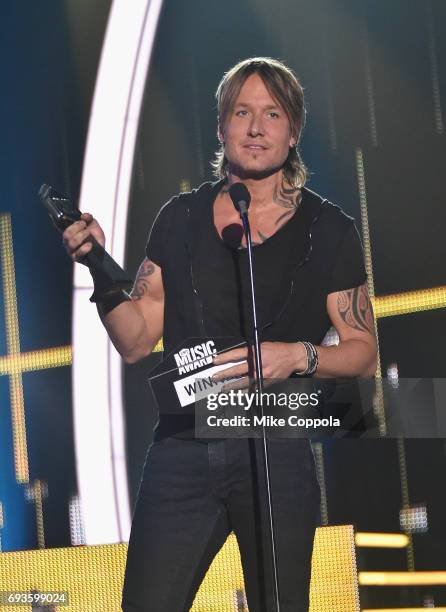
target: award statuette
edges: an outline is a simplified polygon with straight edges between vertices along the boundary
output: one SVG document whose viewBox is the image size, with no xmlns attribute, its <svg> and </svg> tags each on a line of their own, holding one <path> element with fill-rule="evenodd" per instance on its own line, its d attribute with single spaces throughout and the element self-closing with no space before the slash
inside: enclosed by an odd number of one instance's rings
<svg viewBox="0 0 446 612">
<path fill-rule="evenodd" d="M 213 356 L 231 349 L 246 346 L 246 342 L 239 339 L 227 337 L 193 337 L 185 340 L 165 357 L 163 361 L 150 371 L 148 379 L 159 418 L 157 431 L 185 438 L 207 438 L 216 437 L 211 428 L 206 424 L 207 400 L 209 394 L 218 394 L 224 385 L 224 381 L 217 382 L 212 380 L 212 375 L 218 371 L 226 369 L 237 364 L 231 363 L 220 365 L 213 365 Z"/>
<path fill-rule="evenodd" d="M 132 281 L 125 272 L 92 236 L 90 240 L 93 246 L 91 251 L 80 261 L 88 267 L 94 280 L 95 288 L 94 292 L 90 299 L 91 302 L 97 302 L 102 294 L 119 289 L 123 289 L 132 284 Z M 57 192 L 49 185 L 43 184 L 40 189 L 38 194 L 40 199 L 46 208 L 56 229 L 62 233 L 67 227 L 81 218 L 81 213 L 73 204 L 70 200 Z"/>
<path fill-rule="evenodd" d="M 162 362 L 150 371 L 148 380 L 160 414 L 179 415 L 195 415 L 195 403 L 206 398 L 208 393 L 219 393 L 224 383 L 212 381 L 212 375 L 218 371 L 226 369 L 237 363 L 229 363 L 218 366 L 213 366 L 212 359 L 214 355 L 236 348 L 246 346 L 246 342 L 239 339 L 224 337 L 204 338 L 193 337 L 187 339 L 164 358 Z"/>
</svg>

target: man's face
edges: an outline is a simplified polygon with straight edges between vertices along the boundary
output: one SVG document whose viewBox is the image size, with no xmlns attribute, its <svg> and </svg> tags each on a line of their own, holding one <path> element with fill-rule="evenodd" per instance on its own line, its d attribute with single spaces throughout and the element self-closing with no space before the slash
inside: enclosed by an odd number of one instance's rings
<svg viewBox="0 0 446 612">
<path fill-rule="evenodd" d="M 281 168 L 286 160 L 289 152 L 289 147 L 296 143 L 296 139 L 292 136 L 288 119 L 284 110 L 271 96 L 259 75 L 254 73 L 244 83 L 224 126 L 220 126 L 219 137 L 225 144 L 225 154 L 230 166 L 231 172 L 241 177 L 248 178 L 257 178 L 270 175 Z"/>
</svg>

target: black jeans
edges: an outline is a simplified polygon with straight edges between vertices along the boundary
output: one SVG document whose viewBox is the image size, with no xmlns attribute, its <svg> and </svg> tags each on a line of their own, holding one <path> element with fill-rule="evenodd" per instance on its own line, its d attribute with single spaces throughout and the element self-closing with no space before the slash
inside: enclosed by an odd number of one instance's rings
<svg viewBox="0 0 446 612">
<path fill-rule="evenodd" d="M 233 529 L 240 547 L 249 612 L 270 612 L 274 609 L 265 496 L 263 481 L 264 475 L 258 458 L 263 441 L 251 439 L 234 439 L 205 443 L 194 440 L 165 439 L 150 446 L 134 513 L 128 552 L 122 608 L 125 612 L 184 612 L 190 610 L 196 593 L 212 560 Z M 268 441 L 273 501 L 281 612 L 307 612 L 313 538 L 318 516 L 320 497 L 310 445 L 306 440 L 281 439 Z"/>
</svg>

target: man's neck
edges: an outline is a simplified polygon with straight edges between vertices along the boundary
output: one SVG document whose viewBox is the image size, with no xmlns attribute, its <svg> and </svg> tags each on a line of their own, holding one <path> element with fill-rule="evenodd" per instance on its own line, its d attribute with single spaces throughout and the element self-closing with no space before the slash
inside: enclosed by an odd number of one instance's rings
<svg viewBox="0 0 446 612">
<path fill-rule="evenodd" d="M 279 195 L 284 188 L 291 188 L 284 179 L 282 170 L 271 175 L 261 179 L 247 178 L 241 179 L 233 173 L 228 174 L 228 188 L 234 183 L 239 182 L 243 182 L 249 191 L 251 196 L 251 209 L 258 210 L 265 208 L 277 201 Z"/>
</svg>

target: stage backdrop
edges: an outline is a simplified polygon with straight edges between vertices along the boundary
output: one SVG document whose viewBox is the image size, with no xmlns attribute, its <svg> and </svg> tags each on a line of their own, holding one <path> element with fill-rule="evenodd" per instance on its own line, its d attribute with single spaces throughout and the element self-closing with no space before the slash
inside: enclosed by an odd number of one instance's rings
<svg viewBox="0 0 446 612">
<path fill-rule="evenodd" d="M 371 294 L 376 296 L 381 373 L 402 377 L 445 377 L 444 341 L 445 333 L 444 263 L 446 254 L 443 174 L 446 158 L 444 116 L 446 57 L 446 6 L 442 0 L 417 2 L 374 0 L 279 0 L 273 4 L 264 0 L 218 3 L 165 0 L 147 80 L 136 148 L 128 216 L 125 267 L 133 276 L 140 262 L 151 223 L 162 204 L 174 194 L 212 178 L 209 162 L 217 146 L 214 91 L 223 72 L 238 60 L 258 54 L 282 58 L 297 72 L 305 88 L 308 104 L 308 122 L 302 138 L 302 153 L 311 173 L 308 186 L 338 204 L 355 217 L 363 237 Z M 2 197 L 0 201 L 0 251 L 2 282 L 0 293 L 0 548 L 5 551 L 64 546 L 85 542 L 77 486 L 72 403 L 72 265 L 35 194 L 43 181 L 51 183 L 78 201 L 85 147 L 99 61 L 111 5 L 110 0 L 25 3 L 3 0 L 0 9 L 3 91 L 0 100 Z M 361 550 L 361 566 L 373 569 L 444 569 L 444 490 L 440 480 L 446 464 L 444 440 L 332 441 L 315 446 L 323 492 L 322 520 L 326 523 L 353 523 L 358 530 L 405 531 L 411 536 L 408 548 L 397 552 Z M 160 353 L 124 370 L 124 398 L 130 507 L 134 503 L 141 469 L 155 419 L 145 377 L 150 367 L 161 358 Z M 371 587 L 363 593 L 363 603 L 377 605 L 404 603 L 401 589 L 381 591 Z M 429 586 L 406 594 L 406 603 L 445 602 L 444 592 Z M 91 363 L 88 385 L 94 385 L 95 363 Z M 381 316 L 388 305 L 393 316 Z"/>
</svg>

